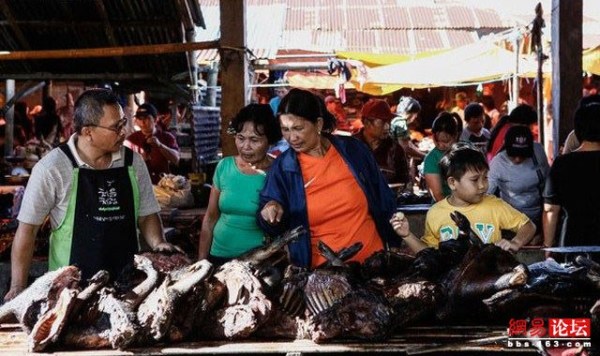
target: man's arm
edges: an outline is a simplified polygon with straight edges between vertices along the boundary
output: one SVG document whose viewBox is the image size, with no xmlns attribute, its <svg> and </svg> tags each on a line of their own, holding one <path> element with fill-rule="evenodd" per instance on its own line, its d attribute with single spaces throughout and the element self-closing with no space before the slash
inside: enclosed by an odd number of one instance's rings
<svg viewBox="0 0 600 356">
<path fill-rule="evenodd" d="M 26 288 L 29 271 L 33 255 L 35 238 L 39 229 L 39 225 L 33 225 L 21 222 L 20 222 L 18 227 L 12 244 L 11 255 L 11 280 L 10 289 L 3 299 L 6 301 L 13 299 L 15 297 Z"/>
<path fill-rule="evenodd" d="M 555 241 L 556 231 L 561 211 L 561 206 L 552 204 L 544 204 L 543 221 L 543 232 L 544 240 L 543 245 L 546 247 L 552 247 Z"/>
<path fill-rule="evenodd" d="M 173 252 L 177 251 L 182 252 L 179 248 L 167 242 L 164 237 L 164 233 L 160 216 L 156 213 L 145 216 L 140 216 L 138 219 L 138 224 L 142 235 L 152 251 Z"/>
<path fill-rule="evenodd" d="M 178 165 L 180 157 L 180 152 L 176 149 L 171 148 L 161 143 L 159 143 L 158 148 L 161 153 L 170 163 L 174 165 Z"/>
<path fill-rule="evenodd" d="M 172 165 L 178 165 L 180 157 L 179 149 L 169 147 L 169 146 L 163 143 L 155 136 L 152 136 L 148 138 L 146 142 L 152 146 L 155 149 L 159 150 L 162 156 L 169 161 Z"/>
</svg>

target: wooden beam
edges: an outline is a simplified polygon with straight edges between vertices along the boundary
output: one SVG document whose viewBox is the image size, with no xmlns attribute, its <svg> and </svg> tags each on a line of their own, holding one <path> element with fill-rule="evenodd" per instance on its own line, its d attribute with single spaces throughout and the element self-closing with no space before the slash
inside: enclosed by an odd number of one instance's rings
<svg viewBox="0 0 600 356">
<path fill-rule="evenodd" d="M 219 41 L 207 41 L 205 42 L 175 43 L 148 45 L 113 47 L 94 48 L 82 49 L 49 50 L 31 51 L 18 51 L 12 52 L 0 51 L 0 60 L 21 60 L 36 59 L 91 58 L 127 56 L 153 54 L 158 55 L 168 53 L 173 53 L 184 52 L 203 49 L 213 49 L 219 47 Z"/>
<path fill-rule="evenodd" d="M 109 45 L 113 47 L 117 47 L 118 45 L 115 36 L 113 28 L 109 20 L 105 6 L 103 0 L 95 0 L 95 5 L 98 13 L 103 23 L 103 28 Z M 124 62 L 122 58 L 115 58 L 118 67 L 120 71 L 124 71 L 125 67 Z"/>
<path fill-rule="evenodd" d="M 15 19 L 6 0 L 0 0 L 0 8 L 4 16 L 7 20 L 9 25 L 15 36 L 20 46 L 21 47 L 27 50 L 31 49 L 30 45 L 20 28 Z"/>
<path fill-rule="evenodd" d="M 248 74 L 248 61 L 246 51 L 246 6 L 244 0 L 230 0 L 228 1 L 220 1 L 220 24 L 221 36 L 220 67 L 222 91 L 221 118 L 221 140 L 223 156 L 233 155 L 237 153 L 233 137 L 227 134 L 227 126 L 241 108 L 247 104 L 247 90 L 249 81 Z"/>
<path fill-rule="evenodd" d="M 552 53 L 552 83 L 553 131 L 553 145 L 554 157 L 558 156 L 560 146 L 563 144 L 568 134 L 573 128 L 573 114 L 582 95 L 582 58 L 580 54 L 582 50 L 582 0 L 552 0 L 552 23 L 551 45 Z"/>
<path fill-rule="evenodd" d="M 6 79 L 25 80 L 71 80 L 80 81 L 93 80 L 116 81 L 133 80 L 152 79 L 156 79 L 155 75 L 151 73 L 74 73 L 70 74 L 60 73 L 37 72 L 33 73 L 4 73 L 0 74 L 0 78 Z"/>
</svg>

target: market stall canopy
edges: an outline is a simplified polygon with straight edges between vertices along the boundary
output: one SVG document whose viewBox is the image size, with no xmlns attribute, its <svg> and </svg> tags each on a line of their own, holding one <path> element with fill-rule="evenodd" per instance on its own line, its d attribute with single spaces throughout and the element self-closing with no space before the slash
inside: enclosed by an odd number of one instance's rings
<svg viewBox="0 0 600 356">
<path fill-rule="evenodd" d="M 586 72 L 598 75 L 600 75 L 600 46 L 594 48 L 588 49 L 583 51 L 583 68 Z"/>
<path fill-rule="evenodd" d="M 369 69 L 366 83 L 374 85 L 398 85 L 403 87 L 416 88 L 470 85 L 506 79 L 514 75 L 517 71 L 515 54 L 488 41 L 483 41 L 465 46 L 422 58 Z M 518 76 L 536 72 L 536 63 L 525 58 L 519 58 Z"/>
<path fill-rule="evenodd" d="M 128 87 L 133 91 L 140 89 L 175 90 L 171 79 L 179 74 L 188 72 L 187 51 L 194 49 L 186 40 L 186 33 L 205 26 L 198 0 L 141 0 L 135 1 L 103 0 L 89 1 L 67 0 L 31 1 L 15 0 L 1 0 L 0 8 L 0 78 L 22 80 L 77 80 L 87 82 L 119 82 L 120 87 Z M 129 50 L 137 48 L 134 56 Z M 188 79 L 189 75 L 179 76 Z"/>
</svg>

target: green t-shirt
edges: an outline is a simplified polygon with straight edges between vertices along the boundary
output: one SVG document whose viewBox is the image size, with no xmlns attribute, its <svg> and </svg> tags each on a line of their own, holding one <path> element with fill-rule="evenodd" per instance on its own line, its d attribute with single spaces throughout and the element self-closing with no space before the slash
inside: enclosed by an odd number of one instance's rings
<svg viewBox="0 0 600 356">
<path fill-rule="evenodd" d="M 217 257 L 230 258 L 237 257 L 246 252 L 263 244 L 264 232 L 256 225 L 256 218 L 259 202 L 259 193 L 265 183 L 265 176 L 261 174 L 251 175 L 242 173 L 236 165 L 234 156 L 223 158 L 218 164 L 213 179 L 213 184 L 220 192 L 219 202 L 220 216 L 214 228 L 210 254 Z"/>
<path fill-rule="evenodd" d="M 445 198 L 451 194 L 451 190 L 448 185 L 446 180 L 441 177 L 441 171 L 440 173 L 439 163 L 443 156 L 444 156 L 445 152 L 441 151 L 436 147 L 429 152 L 426 156 L 424 160 L 423 174 L 435 174 L 439 175 L 442 182 L 442 192 Z"/>
</svg>

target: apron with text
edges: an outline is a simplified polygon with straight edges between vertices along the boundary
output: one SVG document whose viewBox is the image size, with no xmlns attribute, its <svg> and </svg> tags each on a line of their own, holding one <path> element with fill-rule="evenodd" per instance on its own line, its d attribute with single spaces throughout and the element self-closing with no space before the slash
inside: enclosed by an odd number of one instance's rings
<svg viewBox="0 0 600 356">
<path fill-rule="evenodd" d="M 111 279 L 116 279 L 124 266 L 133 260 L 133 255 L 139 251 L 136 228 L 138 199 L 139 195 L 137 182 L 132 164 L 133 152 L 129 149 L 125 150 L 125 166 L 100 170 L 80 168 L 68 146 L 64 144 L 59 147 L 70 159 L 74 167 L 72 185 L 66 216 L 58 228 L 52 232 L 50 240 L 49 270 L 54 270 L 65 265 L 76 265 L 81 269 L 84 280 L 92 276 L 99 270 L 109 271 Z"/>
</svg>

